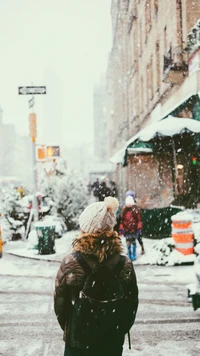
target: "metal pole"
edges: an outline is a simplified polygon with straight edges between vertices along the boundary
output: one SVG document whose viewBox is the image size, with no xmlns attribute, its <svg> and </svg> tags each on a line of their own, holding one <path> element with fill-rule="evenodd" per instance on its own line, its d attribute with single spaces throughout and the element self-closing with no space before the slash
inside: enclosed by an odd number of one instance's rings
<svg viewBox="0 0 200 356">
<path fill-rule="evenodd" d="M 173 163 L 174 167 L 172 167 L 172 173 L 173 185 L 175 197 L 176 197 L 177 193 L 177 162 L 176 155 L 175 142 L 173 137 L 172 138 L 173 157 Z"/>
<path fill-rule="evenodd" d="M 34 221 L 37 222 L 38 220 L 38 206 L 36 194 L 37 190 L 37 174 L 36 157 L 36 147 L 35 138 L 32 138 L 32 155 L 33 173 L 33 205 Z"/>
<path fill-rule="evenodd" d="M 37 222 L 38 220 L 38 204 L 36 195 L 37 191 L 37 170 L 36 153 L 36 138 L 34 137 L 32 137 L 32 156 L 33 174 L 33 211 L 34 222 Z M 32 113 L 34 113 L 34 111 L 35 99 L 33 95 L 32 98 L 32 104 L 31 109 L 32 107 Z"/>
</svg>

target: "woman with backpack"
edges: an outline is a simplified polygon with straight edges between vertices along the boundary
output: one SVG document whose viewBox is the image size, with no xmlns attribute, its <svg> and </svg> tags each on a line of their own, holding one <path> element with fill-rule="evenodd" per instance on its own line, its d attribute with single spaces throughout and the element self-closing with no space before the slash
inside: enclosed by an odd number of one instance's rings
<svg viewBox="0 0 200 356">
<path fill-rule="evenodd" d="M 125 204 L 122 210 L 121 217 L 121 221 L 120 230 L 124 230 L 124 236 L 126 239 L 127 248 L 128 252 L 128 256 L 132 261 L 136 260 L 136 241 L 138 237 L 141 233 L 142 226 L 142 222 L 141 213 L 139 208 L 136 204 L 132 196 L 128 195 L 125 200 Z"/>
<path fill-rule="evenodd" d="M 81 232 L 80 236 L 74 240 L 72 248 L 72 253 L 66 256 L 61 263 L 57 276 L 55 285 L 54 306 L 55 312 L 59 323 L 64 332 L 65 348 L 65 352 L 64 356 L 109 356 L 113 355 L 118 356 L 122 355 L 125 336 L 129 331 L 134 322 L 138 306 L 138 290 L 136 278 L 132 263 L 127 257 L 122 255 L 122 249 L 121 241 L 117 233 L 113 229 L 115 222 L 115 214 L 119 204 L 117 199 L 112 197 L 107 197 L 104 201 L 91 204 L 84 210 L 80 216 L 79 221 Z"/>
</svg>

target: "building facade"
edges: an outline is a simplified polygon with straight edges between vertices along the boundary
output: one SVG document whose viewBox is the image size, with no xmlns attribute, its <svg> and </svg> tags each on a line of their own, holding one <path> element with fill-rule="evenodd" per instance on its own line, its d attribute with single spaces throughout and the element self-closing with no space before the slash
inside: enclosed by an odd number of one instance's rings
<svg viewBox="0 0 200 356">
<path fill-rule="evenodd" d="M 105 162 L 108 158 L 108 138 L 107 115 L 107 98 L 106 81 L 106 77 L 105 79 L 102 75 L 100 82 L 94 85 L 93 94 L 93 104 L 94 126 L 94 153 L 95 157 L 98 162 Z"/>
<path fill-rule="evenodd" d="M 148 125 L 163 119 L 169 115 L 200 120 L 199 100 L 200 88 L 200 69 L 199 52 L 200 39 L 199 34 L 200 4 L 198 0 L 179 0 L 167 2 L 163 0 L 112 0 L 111 13 L 113 32 L 113 44 L 108 66 L 107 78 L 109 103 L 109 148 L 110 156 L 114 155 L 124 146 L 127 141 L 139 131 Z M 172 172 L 170 161 L 170 155 L 166 154 L 159 159 L 153 155 L 141 155 L 129 155 L 127 159 L 127 166 L 122 168 L 121 162 L 116 162 L 116 179 L 123 184 L 123 191 L 134 188 L 141 203 L 148 205 L 154 200 L 155 204 L 162 204 L 167 205 L 173 199 Z"/>
</svg>

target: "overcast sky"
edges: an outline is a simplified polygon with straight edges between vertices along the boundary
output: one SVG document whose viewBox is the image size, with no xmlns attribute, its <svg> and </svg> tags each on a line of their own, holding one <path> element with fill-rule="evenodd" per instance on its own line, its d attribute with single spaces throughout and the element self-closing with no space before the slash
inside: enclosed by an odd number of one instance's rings
<svg viewBox="0 0 200 356">
<path fill-rule="evenodd" d="M 39 85 L 47 85 L 47 95 L 36 96 L 36 105 L 35 110 L 38 116 L 38 132 L 40 143 L 51 143 L 43 141 L 55 138 L 55 143 L 60 135 L 66 145 L 71 145 L 76 141 L 91 141 L 93 137 L 93 84 L 99 80 L 101 73 L 106 72 L 109 52 L 111 48 L 111 23 L 110 12 L 111 0 L 0 0 L 0 12 L 1 16 L 0 27 L 0 103 L 4 112 L 3 117 L 4 123 L 14 123 L 19 133 L 28 135 L 28 116 L 29 112 L 28 103 L 30 96 L 18 96 L 18 86 Z"/>
</svg>

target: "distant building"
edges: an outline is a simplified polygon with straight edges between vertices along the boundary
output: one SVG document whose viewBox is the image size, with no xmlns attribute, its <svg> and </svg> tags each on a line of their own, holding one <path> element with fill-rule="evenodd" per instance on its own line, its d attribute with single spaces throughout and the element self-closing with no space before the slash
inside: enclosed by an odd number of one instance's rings
<svg viewBox="0 0 200 356">
<path fill-rule="evenodd" d="M 32 188 L 33 180 L 33 172 L 32 151 L 32 143 L 30 137 L 16 135 L 15 154 L 15 166 L 14 173 L 16 177 L 17 177 L 28 186 Z"/>
<path fill-rule="evenodd" d="M 90 169 L 94 162 L 93 146 L 92 143 L 82 143 L 79 145 L 77 145 L 73 147 L 67 147 L 63 150 L 62 157 L 66 160 L 66 164 L 68 169 L 74 170 L 81 174 L 82 177 L 88 177 L 88 172 L 89 174 Z"/>
<path fill-rule="evenodd" d="M 12 124 L 3 124 L 2 127 L 2 140 L 3 144 L 2 151 L 2 155 L 3 163 L 1 176 L 15 176 L 15 162 L 16 164 L 15 156 L 16 152 L 15 149 L 16 139 L 16 135 L 15 126 Z"/>
<path fill-rule="evenodd" d="M 63 132 L 62 127 L 63 129 L 62 114 L 62 91 L 61 82 L 59 78 L 55 72 L 51 68 L 47 67 L 44 73 L 44 83 L 47 89 L 47 94 L 43 100 L 43 126 L 41 129 L 41 136 L 43 141 L 42 144 L 53 145 L 61 145 L 63 138 Z"/>
<path fill-rule="evenodd" d="M 108 162 L 109 153 L 108 150 L 108 132 L 107 109 L 107 95 L 106 82 L 104 77 L 102 77 L 99 83 L 94 86 L 93 98 L 94 112 L 94 154 L 96 158 L 99 162 Z"/>
<path fill-rule="evenodd" d="M 9 181 L 11 179 L 7 177 L 15 177 L 15 181 L 24 183 L 30 186 L 32 185 L 32 148 L 31 139 L 28 137 L 23 137 L 17 134 L 14 124 L 3 124 L 3 111 L 0 107 L 0 174 L 1 180 Z"/>
</svg>

